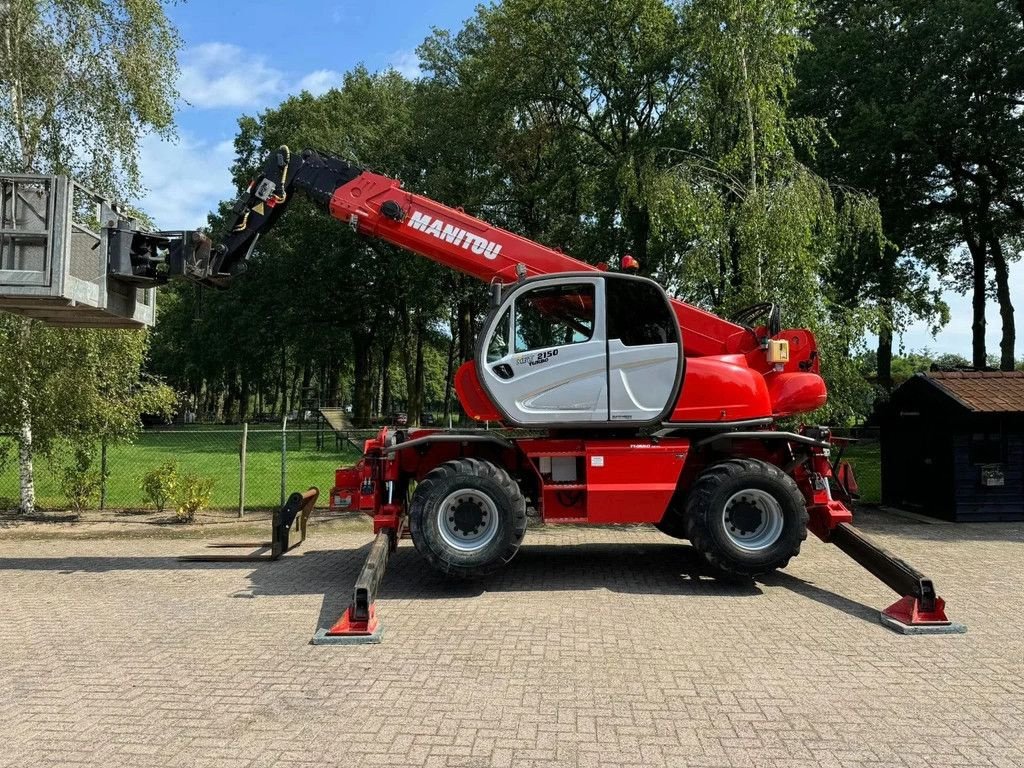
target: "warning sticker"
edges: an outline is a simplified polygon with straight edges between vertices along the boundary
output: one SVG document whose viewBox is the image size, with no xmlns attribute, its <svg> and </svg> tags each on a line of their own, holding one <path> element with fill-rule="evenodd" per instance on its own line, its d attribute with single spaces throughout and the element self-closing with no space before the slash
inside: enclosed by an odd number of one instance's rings
<svg viewBox="0 0 1024 768">
<path fill-rule="evenodd" d="M 595 455 L 590 457 L 590 465 L 593 467 L 604 467 L 604 457 L 600 455 Z"/>
</svg>

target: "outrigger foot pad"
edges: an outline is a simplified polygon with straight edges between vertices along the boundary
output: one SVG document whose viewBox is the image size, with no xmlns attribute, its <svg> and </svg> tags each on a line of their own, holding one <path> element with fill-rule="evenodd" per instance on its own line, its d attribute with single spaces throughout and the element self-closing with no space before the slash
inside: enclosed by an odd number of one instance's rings
<svg viewBox="0 0 1024 768">
<path fill-rule="evenodd" d="M 374 644 L 382 642 L 383 628 L 376 616 L 375 607 L 371 604 L 367 620 L 363 621 L 352 618 L 352 607 L 346 610 L 340 619 L 329 629 L 322 628 L 318 630 L 311 641 L 313 645 L 343 645 Z"/>
<path fill-rule="evenodd" d="M 903 597 L 880 613 L 881 623 L 897 632 L 910 635 L 965 633 L 966 625 L 952 623 L 945 615 L 945 602 L 936 592 L 933 582 L 906 562 L 888 551 L 848 523 L 839 523 L 831 532 L 828 540 L 888 586 Z"/>
<path fill-rule="evenodd" d="M 337 622 L 328 629 L 320 628 L 311 640 L 312 645 L 349 645 L 381 643 L 383 629 L 376 614 L 375 605 L 376 594 L 385 570 L 389 553 L 398 544 L 395 529 L 385 528 L 378 532 L 371 546 L 365 562 L 355 585 L 352 602 Z"/>
<path fill-rule="evenodd" d="M 913 635 L 936 634 L 959 634 L 966 633 L 967 629 L 965 625 L 951 622 L 945 615 L 944 602 L 941 598 L 935 598 L 934 610 L 924 610 L 920 601 L 911 594 L 902 598 L 884 610 L 880 612 L 880 620 L 883 625 L 902 634 Z"/>
</svg>

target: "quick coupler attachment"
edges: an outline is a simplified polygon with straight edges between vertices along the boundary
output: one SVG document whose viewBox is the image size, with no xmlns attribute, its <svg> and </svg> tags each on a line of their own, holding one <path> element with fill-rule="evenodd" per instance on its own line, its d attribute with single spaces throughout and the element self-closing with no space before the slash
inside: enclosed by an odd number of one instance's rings
<svg viewBox="0 0 1024 768">
<path fill-rule="evenodd" d="M 338 621 L 328 629 L 319 629 L 311 641 L 313 645 L 346 645 L 380 643 L 382 638 L 383 629 L 376 614 L 375 605 L 376 596 L 386 567 L 389 554 L 397 539 L 393 529 L 385 528 L 376 535 L 354 588 L 352 602 Z"/>
<path fill-rule="evenodd" d="M 254 542 L 217 542 L 209 544 L 208 548 L 219 549 L 252 549 L 256 551 L 244 555 L 224 554 L 193 555 L 178 557 L 181 562 L 246 562 L 275 561 L 288 551 L 297 547 L 305 540 L 308 520 L 314 509 L 319 493 L 318 488 L 312 487 L 304 492 L 293 492 L 282 507 L 274 511 L 272 521 L 272 537 L 270 541 Z"/>
<path fill-rule="evenodd" d="M 840 523 L 831 532 L 829 540 L 858 563 L 902 597 L 880 613 L 880 620 L 885 626 L 904 634 L 946 634 L 967 632 L 965 625 L 952 623 L 946 616 L 944 600 L 937 595 L 932 581 L 903 560 L 874 542 L 849 523 Z"/>
</svg>

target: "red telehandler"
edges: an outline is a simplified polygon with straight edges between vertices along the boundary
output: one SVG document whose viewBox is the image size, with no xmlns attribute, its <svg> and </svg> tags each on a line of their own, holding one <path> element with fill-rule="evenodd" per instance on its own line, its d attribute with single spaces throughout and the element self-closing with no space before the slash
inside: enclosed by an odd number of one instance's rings
<svg viewBox="0 0 1024 768">
<path fill-rule="evenodd" d="M 361 235 L 388 242 L 485 281 L 491 288 L 491 309 L 477 338 L 475 359 L 458 368 L 454 384 L 463 409 L 473 420 L 502 424 L 503 432 L 385 429 L 365 443 L 363 458 L 353 468 L 338 469 L 330 498 L 332 510 L 358 510 L 372 516 L 376 537 L 345 616 L 319 639 L 377 639 L 374 599 L 389 556 L 406 533 L 429 565 L 453 577 L 479 577 L 495 571 L 516 556 L 532 514 L 546 523 L 651 524 L 670 536 L 689 540 L 713 576 L 748 579 L 785 566 L 799 551 L 808 531 L 841 549 L 901 596 L 881 614 L 884 622 L 904 632 L 954 631 L 930 580 L 855 530 L 849 509 L 837 496 L 849 498 L 838 467 L 830 460 L 831 436 L 826 427 L 804 426 L 797 433 L 776 429 L 776 420 L 814 411 L 827 400 L 814 336 L 806 329 L 782 329 L 778 309 L 770 304 L 753 306 L 730 321 L 672 298 L 654 280 L 593 266 L 403 189 L 400 182 L 311 149 L 296 155 L 282 146 L 235 204 L 227 234 L 215 245 L 196 233 L 161 234 L 169 244 L 168 274 L 223 288 L 240 275 L 261 234 L 271 228 L 299 191 Z M 150 280 L 158 267 L 144 233 L 110 240 L 124 249 L 109 258 L 126 279 Z"/>
</svg>

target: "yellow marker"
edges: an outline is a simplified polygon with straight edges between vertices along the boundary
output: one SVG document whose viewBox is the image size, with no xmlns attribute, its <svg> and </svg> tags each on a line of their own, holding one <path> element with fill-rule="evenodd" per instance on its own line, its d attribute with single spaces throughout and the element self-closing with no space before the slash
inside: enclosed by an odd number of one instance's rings
<svg viewBox="0 0 1024 768">
<path fill-rule="evenodd" d="M 772 364 L 783 364 L 789 361 L 789 342 L 786 340 L 769 340 L 767 352 L 767 361 Z"/>
</svg>

